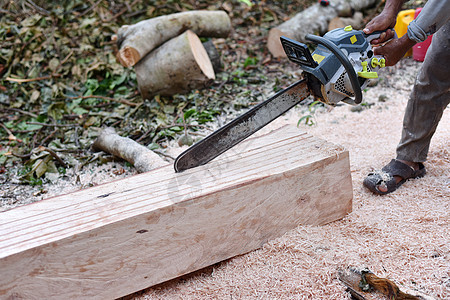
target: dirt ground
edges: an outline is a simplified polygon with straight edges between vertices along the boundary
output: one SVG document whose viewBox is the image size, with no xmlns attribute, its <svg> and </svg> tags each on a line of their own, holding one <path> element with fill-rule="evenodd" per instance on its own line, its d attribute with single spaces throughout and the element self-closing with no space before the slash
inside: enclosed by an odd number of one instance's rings
<svg viewBox="0 0 450 300">
<path fill-rule="evenodd" d="M 393 194 L 382 196 L 374 195 L 362 186 L 363 179 L 371 170 L 380 168 L 394 157 L 396 145 L 400 138 L 403 113 L 415 75 L 421 63 L 408 58 L 402 60 L 398 65 L 384 70 L 378 85 L 367 90 L 363 97 L 371 106 L 359 112 L 346 104 L 330 110 L 325 108 L 315 113 L 315 126 L 301 125 L 299 130 L 306 130 L 313 135 L 344 146 L 349 150 L 354 193 L 353 212 L 343 219 L 324 226 L 299 226 L 278 239 L 268 242 L 263 248 L 218 264 L 208 268 L 133 295 L 134 299 L 350 299 L 344 287 L 336 278 L 337 270 L 350 267 L 367 268 L 379 276 L 388 278 L 399 284 L 425 293 L 438 299 L 450 299 L 450 154 L 448 148 L 448 141 L 450 137 L 450 110 L 446 110 L 433 139 L 426 168 L 429 173 L 422 179 L 409 181 Z M 263 130 L 268 131 L 287 124 L 295 124 L 304 113 L 304 107 L 292 110 Z"/>
<path fill-rule="evenodd" d="M 441 299 L 450 299 L 450 154 L 448 148 L 450 133 L 450 110 L 446 110 L 432 142 L 427 167 L 428 173 L 425 178 L 408 182 L 393 194 L 385 196 L 373 195 L 362 186 L 362 180 L 371 170 L 380 168 L 395 156 L 395 147 L 400 137 L 403 112 L 420 63 L 407 58 L 394 67 L 383 69 L 379 84 L 365 91 L 364 98 L 369 104 L 356 108 L 343 104 L 333 109 L 325 108 L 318 109 L 314 115 L 314 126 L 299 124 L 299 130 L 306 130 L 313 135 L 343 146 L 349 149 L 354 192 L 353 212 L 343 219 L 324 226 L 299 226 L 278 239 L 270 241 L 261 249 L 233 258 L 200 271 L 132 295 L 132 299 L 349 299 L 344 287 L 336 278 L 337 269 L 350 267 L 367 268 L 378 275 Z M 39 189 L 29 187 L 22 203 L 34 201 L 130 175 L 135 172 L 120 161 L 106 164 L 99 168 L 78 173 L 74 170 L 68 173 L 65 181 L 45 187 L 45 194 Z M 305 106 L 299 106 L 270 124 L 263 132 L 278 128 L 286 124 L 296 124 L 300 118 L 309 112 Z M 176 155 L 184 149 L 174 147 L 172 155 Z M 2 202 L 3 209 L 9 209 L 8 202 Z M 3 195 L 16 192 L 2 190 Z"/>
</svg>

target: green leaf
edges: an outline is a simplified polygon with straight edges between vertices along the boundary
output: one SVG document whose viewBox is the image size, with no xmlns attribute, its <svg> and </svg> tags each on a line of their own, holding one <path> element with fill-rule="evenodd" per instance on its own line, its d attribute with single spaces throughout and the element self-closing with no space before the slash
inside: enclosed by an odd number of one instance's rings
<svg viewBox="0 0 450 300">
<path fill-rule="evenodd" d="M 193 115 L 196 113 L 196 109 L 194 108 L 192 108 L 188 110 L 184 113 L 184 119 L 187 120 Z"/>
<path fill-rule="evenodd" d="M 43 176 L 47 170 L 47 163 L 45 159 L 40 159 L 36 160 L 32 167 L 32 171 L 33 169 L 35 173 L 37 178 L 39 178 Z"/>
<path fill-rule="evenodd" d="M 95 24 L 97 20 L 96 18 L 87 18 L 83 19 L 80 25 L 80 29 L 83 29 L 89 26 L 91 26 Z"/>
<path fill-rule="evenodd" d="M 44 114 L 40 114 L 36 119 L 37 122 L 45 122 L 47 120 L 47 116 Z"/>
<path fill-rule="evenodd" d="M 23 121 L 17 125 L 17 129 L 22 130 L 33 131 L 38 130 L 42 128 L 42 125 L 31 124 L 27 124 L 27 122 Z"/>
<path fill-rule="evenodd" d="M 42 179 L 39 178 L 37 179 L 33 177 L 31 179 L 30 177 L 29 184 L 33 186 L 39 185 L 42 185 L 43 183 Z"/>
<path fill-rule="evenodd" d="M 95 91 L 99 88 L 99 84 L 98 80 L 94 79 L 88 79 L 85 84 L 86 89 L 87 89 L 84 95 L 87 96 L 93 95 Z"/>
<path fill-rule="evenodd" d="M 6 150 L 0 150 L 0 165 L 3 165 L 6 161 L 8 158 L 9 157 L 5 155 L 3 155 L 9 151 Z"/>
<path fill-rule="evenodd" d="M 41 18 L 41 15 L 37 14 L 36 14 L 25 19 L 21 22 L 21 26 L 26 27 L 31 27 L 37 24 Z"/>
<path fill-rule="evenodd" d="M 80 104 L 84 101 L 80 98 L 76 99 L 73 99 L 71 103 L 68 106 L 69 111 L 70 111 L 75 114 L 80 115 L 82 115 L 89 112 L 89 111 L 81 107 Z"/>
<path fill-rule="evenodd" d="M 244 68 L 251 65 L 256 65 L 258 62 L 258 58 L 254 57 L 247 57 L 245 61 L 244 62 Z"/>
<path fill-rule="evenodd" d="M 48 65 L 50 70 L 55 71 L 60 64 L 60 62 L 57 58 L 53 58 L 49 61 Z"/>
<path fill-rule="evenodd" d="M 253 5 L 253 4 L 251 1 L 247 0 L 239 0 L 239 2 L 243 3 L 249 6 L 250 7 L 254 6 Z"/>
<path fill-rule="evenodd" d="M 155 150 L 160 148 L 160 146 L 156 143 L 150 143 L 148 146 L 147 144 L 147 148 L 151 150 Z"/>
<path fill-rule="evenodd" d="M 89 111 L 79 106 L 75 106 L 75 107 L 70 110 L 75 114 L 80 115 L 82 115 L 88 113 Z"/>
<path fill-rule="evenodd" d="M 59 101 L 61 102 L 55 102 L 50 105 L 47 109 L 47 114 L 55 120 L 59 120 L 62 119 L 64 113 L 67 113 L 67 107 L 65 103 L 66 102 Z"/>
<path fill-rule="evenodd" d="M 109 85 L 109 89 L 111 90 L 115 88 L 115 87 L 121 85 L 126 79 L 128 74 L 124 73 L 119 77 L 115 77 L 115 78 Z"/>
<path fill-rule="evenodd" d="M 301 121 L 305 121 L 305 125 L 311 126 L 314 125 L 314 121 L 312 120 L 313 116 L 311 115 L 306 115 L 302 117 L 298 120 L 297 127 L 303 122 Z"/>
</svg>

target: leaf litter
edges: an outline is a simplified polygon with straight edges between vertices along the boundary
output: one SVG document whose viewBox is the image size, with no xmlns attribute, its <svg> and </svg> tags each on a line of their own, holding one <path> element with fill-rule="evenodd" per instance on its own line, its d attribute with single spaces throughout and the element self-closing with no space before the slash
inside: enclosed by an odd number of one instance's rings
<svg viewBox="0 0 450 300">
<path fill-rule="evenodd" d="M 211 1 L 152 1 L 151 6 L 141 1 L 65 1 L 54 5 L 41 1 L 18 1 L 1 3 L 0 36 L 2 43 L 0 54 L 0 183 L 3 187 L 0 196 L 2 209 L 45 198 L 50 190 L 58 190 L 55 185 L 69 186 L 73 189 L 95 185 L 100 183 L 85 174 L 95 173 L 105 164 L 110 164 L 111 175 L 117 167 L 126 170 L 119 173 L 124 177 L 135 173 L 132 167 L 105 153 L 94 153 L 90 146 L 104 126 L 113 127 L 120 135 L 130 137 L 172 161 L 173 155 L 168 154 L 172 148 L 197 141 L 244 110 L 264 100 L 267 96 L 292 82 L 294 77 L 294 67 L 286 61 L 273 61 L 265 48 L 265 36 L 276 20 L 285 19 L 315 1 L 262 2 L 251 5 L 245 1 L 227 1 L 222 4 Z M 194 9 L 225 9 L 230 15 L 234 29 L 229 38 L 213 40 L 221 55 L 222 69 L 211 88 L 184 94 L 145 100 L 139 95 L 134 71 L 121 66 L 115 59 L 116 46 L 111 38 L 121 26 L 157 16 Z M 108 167 L 104 166 L 104 172 L 108 173 Z"/>
</svg>

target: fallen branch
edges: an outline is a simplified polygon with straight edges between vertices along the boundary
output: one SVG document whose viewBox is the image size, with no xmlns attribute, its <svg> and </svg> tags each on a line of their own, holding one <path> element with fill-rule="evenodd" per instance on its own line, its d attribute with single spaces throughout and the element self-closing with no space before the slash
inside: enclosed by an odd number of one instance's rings
<svg viewBox="0 0 450 300">
<path fill-rule="evenodd" d="M 204 37 L 227 37 L 231 29 L 231 23 L 227 14 L 223 11 L 189 11 L 168 15 L 162 16 L 142 21 L 136 24 L 122 26 L 118 31 L 116 38 L 119 49 L 117 56 L 118 61 L 125 67 L 129 67 L 134 65 L 151 51 L 165 42 L 179 35 L 188 29 L 191 30 L 199 36 Z"/>
<path fill-rule="evenodd" d="M 143 173 L 168 164 L 154 152 L 142 145 L 129 138 L 119 136 L 113 128 L 105 128 L 100 134 L 94 142 L 92 146 L 94 150 L 101 150 L 123 159 L 127 161 L 133 165 L 139 173 Z"/>
<path fill-rule="evenodd" d="M 57 72 L 62 65 L 68 60 L 73 53 L 73 50 L 71 50 L 71 51 L 60 63 L 55 69 L 52 73 L 51 75 L 43 76 L 44 77 L 28 78 L 24 78 L 26 79 L 18 78 L 8 77 L 5 79 L 12 82 L 21 83 L 26 83 L 31 82 L 44 80 L 51 79 L 56 77 L 60 77 L 62 76 L 61 74 L 57 74 Z"/>
<path fill-rule="evenodd" d="M 47 152 L 53 157 L 65 168 L 67 168 L 67 166 L 63 160 L 58 156 L 56 152 L 51 149 L 48 148 L 43 146 L 39 146 L 38 149 L 41 151 L 45 151 Z"/>
<path fill-rule="evenodd" d="M 0 127 L 1 127 L 5 130 L 8 135 L 8 140 L 13 141 L 13 140 L 17 140 L 17 139 L 13 133 L 2 123 L 0 123 Z"/>
<path fill-rule="evenodd" d="M 85 99 L 94 98 L 111 101 L 123 104 L 134 107 L 138 106 L 142 103 L 136 103 L 132 102 L 122 99 L 117 99 L 110 97 L 95 95 L 91 95 L 87 96 L 72 96 L 74 97 L 65 96 L 69 99 Z"/>
<path fill-rule="evenodd" d="M 46 80 L 56 77 L 60 77 L 62 75 L 58 74 L 54 74 L 46 76 L 33 78 L 24 78 L 26 79 L 20 78 L 6 77 L 6 80 L 13 82 L 20 83 L 25 83 L 37 81 Z"/>
<path fill-rule="evenodd" d="M 37 122 L 26 122 L 26 124 L 31 125 L 39 125 L 45 127 L 73 127 L 80 126 L 77 124 L 52 124 Z"/>
</svg>

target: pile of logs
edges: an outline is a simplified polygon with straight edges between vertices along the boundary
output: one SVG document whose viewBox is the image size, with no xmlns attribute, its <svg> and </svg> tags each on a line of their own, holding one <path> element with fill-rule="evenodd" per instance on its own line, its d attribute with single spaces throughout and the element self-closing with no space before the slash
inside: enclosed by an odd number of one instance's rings
<svg viewBox="0 0 450 300">
<path fill-rule="evenodd" d="M 154 18 L 142 21 L 136 24 L 122 26 L 115 37 L 119 50 L 117 54 L 118 61 L 125 67 L 135 67 L 139 89 L 143 97 L 147 99 L 155 95 L 171 95 L 209 86 L 215 78 L 214 66 L 210 59 L 218 56 L 213 47 L 206 50 L 199 37 L 219 38 L 227 37 L 231 29 L 231 22 L 226 12 L 222 11 L 188 11 Z"/>
</svg>

